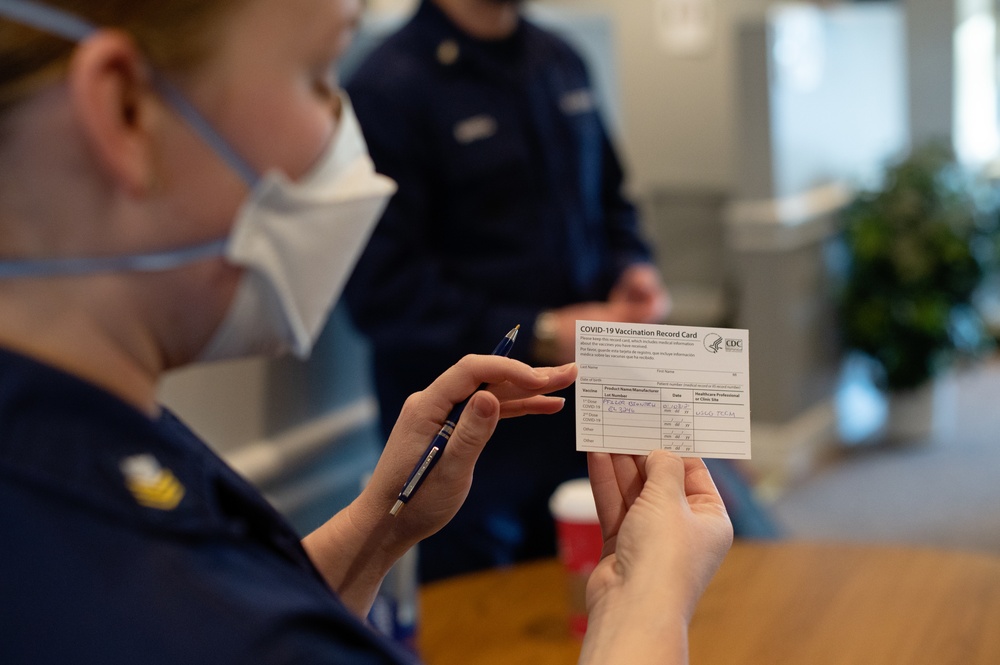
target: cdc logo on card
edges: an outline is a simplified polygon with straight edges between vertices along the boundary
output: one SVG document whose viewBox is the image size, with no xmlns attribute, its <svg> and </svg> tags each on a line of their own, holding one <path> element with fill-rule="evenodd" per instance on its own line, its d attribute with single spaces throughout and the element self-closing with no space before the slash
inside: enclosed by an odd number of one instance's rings
<svg viewBox="0 0 1000 665">
<path fill-rule="evenodd" d="M 704 337 L 704 346 L 709 352 L 714 354 L 719 353 L 721 349 L 727 352 L 734 352 L 743 353 L 743 340 L 736 338 L 724 338 L 715 333 L 710 333 Z"/>
</svg>

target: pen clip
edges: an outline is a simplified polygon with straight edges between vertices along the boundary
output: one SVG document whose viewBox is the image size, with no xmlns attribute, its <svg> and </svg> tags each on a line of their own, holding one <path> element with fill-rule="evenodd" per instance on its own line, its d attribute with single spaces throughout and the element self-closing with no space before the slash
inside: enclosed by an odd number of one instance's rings
<svg viewBox="0 0 1000 665">
<path fill-rule="evenodd" d="M 440 458 L 444 447 L 453 433 L 456 424 L 449 420 L 444 424 L 435 437 L 422 462 L 412 471 L 397 498 L 397 502 L 390 511 L 391 515 L 395 516 L 406 503 L 423 482 L 427 474 L 436 464 Z"/>
</svg>

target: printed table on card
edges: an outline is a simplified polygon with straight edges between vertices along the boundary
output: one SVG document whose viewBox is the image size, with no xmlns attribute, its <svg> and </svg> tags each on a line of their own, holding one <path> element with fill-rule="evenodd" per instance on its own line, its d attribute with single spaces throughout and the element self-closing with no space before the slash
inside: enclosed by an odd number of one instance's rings
<svg viewBox="0 0 1000 665">
<path fill-rule="evenodd" d="M 750 459 L 750 433 L 748 331 L 735 329 L 577 321 L 576 355 L 579 372 L 576 388 L 577 408 L 577 450 L 641 454 L 657 449 L 669 450 L 683 456 Z"/>
</svg>

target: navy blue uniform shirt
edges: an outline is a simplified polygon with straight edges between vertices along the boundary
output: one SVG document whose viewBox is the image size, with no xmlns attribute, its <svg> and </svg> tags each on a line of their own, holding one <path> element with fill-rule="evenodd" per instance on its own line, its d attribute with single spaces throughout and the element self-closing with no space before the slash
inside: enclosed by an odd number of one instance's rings
<svg viewBox="0 0 1000 665">
<path fill-rule="evenodd" d="M 424 387 L 465 353 L 486 353 L 517 323 L 523 327 L 511 357 L 531 362 L 533 324 L 540 311 L 585 301 L 604 300 L 626 266 L 650 260 L 650 250 L 640 235 L 634 208 L 622 195 L 622 170 L 603 126 L 583 61 L 563 40 L 523 19 L 512 36 L 500 41 L 480 41 L 463 33 L 432 2 L 424 2 L 409 23 L 374 50 L 346 84 L 377 169 L 400 184 L 347 286 L 346 299 L 354 321 L 373 343 L 375 375 L 384 432 L 389 432 L 407 395 Z M 558 481 L 586 474 L 584 455 L 575 452 L 572 391 L 563 391 L 569 402 L 561 415 L 503 421 L 479 463 L 469 500 L 452 523 L 420 546 L 423 579 L 554 553 L 554 538 L 545 503 Z"/>
<path fill-rule="evenodd" d="M 101 663 L 189 665 L 195 663 L 404 663 L 408 656 L 356 619 L 338 600 L 313 567 L 294 532 L 266 501 L 168 412 L 154 421 L 103 390 L 30 359 L 0 348 L 0 664 Z"/>
<path fill-rule="evenodd" d="M 622 170 L 601 121 L 583 61 L 570 47 L 554 35 L 522 19 L 513 37 L 493 43 L 466 37 L 433 3 L 423 2 L 411 22 L 375 49 L 346 84 L 377 169 L 400 184 L 354 273 L 347 295 L 352 316 L 381 352 L 397 347 L 403 339 L 413 348 L 448 352 L 452 355 L 491 349 L 502 334 L 520 322 L 525 337 L 540 310 L 590 300 L 603 300 L 625 267 L 650 258 L 649 248 L 639 234 L 635 209 L 622 195 Z M 524 358 L 527 344 L 513 350 Z"/>
</svg>

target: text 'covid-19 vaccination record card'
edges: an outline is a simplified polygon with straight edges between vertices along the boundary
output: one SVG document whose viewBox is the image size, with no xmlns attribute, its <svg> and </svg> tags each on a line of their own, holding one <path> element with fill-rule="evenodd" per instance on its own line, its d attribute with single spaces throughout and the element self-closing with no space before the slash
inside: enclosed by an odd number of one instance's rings
<svg viewBox="0 0 1000 665">
<path fill-rule="evenodd" d="M 714 458 L 750 459 L 751 454 L 749 393 L 748 330 L 737 329 L 577 321 L 576 358 L 579 372 L 576 385 L 577 451 L 644 454 L 656 449 L 666 449 L 683 456 Z"/>
</svg>

